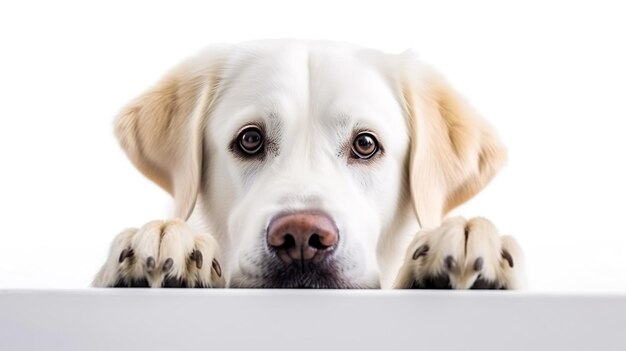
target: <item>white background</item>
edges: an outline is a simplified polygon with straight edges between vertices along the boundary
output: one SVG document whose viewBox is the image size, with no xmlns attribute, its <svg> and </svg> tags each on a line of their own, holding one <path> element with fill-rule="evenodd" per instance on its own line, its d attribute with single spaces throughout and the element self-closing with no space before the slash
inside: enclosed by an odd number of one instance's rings
<svg viewBox="0 0 626 351">
<path fill-rule="evenodd" d="M 413 47 L 425 60 L 436 65 L 497 129 L 509 149 L 509 163 L 486 190 L 455 212 L 466 216 L 483 215 L 493 220 L 504 233 L 515 235 L 526 250 L 531 288 L 537 291 L 626 291 L 626 230 L 624 226 L 626 123 L 626 10 L 606 2 L 486 2 L 410 1 L 285 2 L 281 1 L 160 2 L 156 1 L 90 4 L 83 2 L 17 2 L 0 4 L 0 287 L 86 287 L 105 258 L 110 241 L 121 229 L 168 215 L 172 206 L 168 195 L 140 175 L 122 153 L 112 134 L 112 120 L 121 106 L 155 82 L 170 66 L 210 43 L 286 37 L 343 40 L 395 53 Z"/>
</svg>

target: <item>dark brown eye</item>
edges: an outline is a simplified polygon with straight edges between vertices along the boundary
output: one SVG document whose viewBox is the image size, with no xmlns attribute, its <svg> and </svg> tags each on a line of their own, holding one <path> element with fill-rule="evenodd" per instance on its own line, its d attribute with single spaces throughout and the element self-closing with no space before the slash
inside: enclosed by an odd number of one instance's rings
<svg viewBox="0 0 626 351">
<path fill-rule="evenodd" d="M 354 154 L 357 158 L 364 159 L 368 159 L 372 157 L 379 149 L 378 142 L 376 138 L 372 133 L 364 132 L 357 135 L 352 145 L 352 150 Z"/>
<path fill-rule="evenodd" d="M 261 131 L 258 127 L 254 126 L 248 126 L 241 130 L 238 136 L 238 143 L 240 150 L 249 155 L 254 155 L 258 153 L 262 150 L 264 140 L 263 135 Z"/>
</svg>

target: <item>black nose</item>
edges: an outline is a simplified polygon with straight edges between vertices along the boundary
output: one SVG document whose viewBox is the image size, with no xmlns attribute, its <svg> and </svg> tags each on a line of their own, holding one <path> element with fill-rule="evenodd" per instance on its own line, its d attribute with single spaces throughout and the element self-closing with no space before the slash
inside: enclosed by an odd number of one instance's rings
<svg viewBox="0 0 626 351">
<path fill-rule="evenodd" d="M 270 224 L 267 231 L 267 241 L 269 245 L 283 262 L 289 264 L 295 261 L 309 261 L 315 263 L 320 262 L 330 254 L 337 245 L 339 240 L 338 231 L 332 220 L 327 215 L 317 212 L 296 212 L 279 216 L 273 219 Z"/>
</svg>

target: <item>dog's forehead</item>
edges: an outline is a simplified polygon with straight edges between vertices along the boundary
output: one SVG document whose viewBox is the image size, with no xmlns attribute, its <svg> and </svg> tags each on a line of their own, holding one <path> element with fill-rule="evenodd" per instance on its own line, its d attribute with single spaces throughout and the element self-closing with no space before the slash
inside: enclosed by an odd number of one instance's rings
<svg viewBox="0 0 626 351">
<path fill-rule="evenodd" d="M 244 109 L 248 111 L 243 118 L 249 118 L 250 114 L 277 116 L 282 120 L 316 119 L 326 123 L 344 122 L 348 119 L 362 120 L 375 119 L 379 116 L 399 115 L 401 110 L 391 83 L 383 66 L 379 64 L 380 58 L 387 56 L 377 52 L 377 59 L 372 59 L 372 51 L 346 44 L 318 42 L 276 41 L 249 44 L 238 48 L 224 70 L 223 81 L 224 88 L 221 93 L 221 103 L 232 110 Z"/>
</svg>

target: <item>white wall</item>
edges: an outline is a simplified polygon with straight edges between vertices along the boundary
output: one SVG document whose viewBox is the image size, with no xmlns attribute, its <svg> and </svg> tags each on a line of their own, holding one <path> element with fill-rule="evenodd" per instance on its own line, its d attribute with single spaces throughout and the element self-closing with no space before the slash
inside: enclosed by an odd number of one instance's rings
<svg viewBox="0 0 626 351">
<path fill-rule="evenodd" d="M 213 42 L 234 42 L 252 39 L 283 37 L 337 39 L 395 52 L 411 47 L 440 69 L 498 129 L 509 148 L 510 163 L 484 192 L 456 212 L 467 216 L 486 215 L 504 232 L 516 235 L 527 252 L 529 277 L 533 290 L 626 290 L 626 230 L 622 221 L 626 194 L 624 161 L 626 114 L 626 10 L 600 2 L 518 2 L 518 6 L 501 2 L 387 1 L 366 5 L 365 1 L 321 2 L 261 1 L 170 2 L 103 2 L 98 5 L 55 1 L 0 3 L 0 287 L 85 287 L 104 260 L 111 239 L 123 228 L 166 216 L 172 204 L 166 194 L 141 176 L 126 159 L 112 136 L 112 118 L 123 104 L 143 90 L 180 59 Z"/>
</svg>

